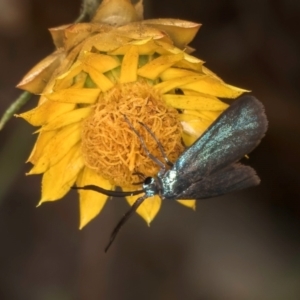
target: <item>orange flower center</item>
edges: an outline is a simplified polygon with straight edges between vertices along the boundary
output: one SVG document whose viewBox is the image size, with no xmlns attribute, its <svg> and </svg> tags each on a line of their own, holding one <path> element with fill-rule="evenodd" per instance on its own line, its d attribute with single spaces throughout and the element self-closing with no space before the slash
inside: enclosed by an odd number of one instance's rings
<svg viewBox="0 0 300 300">
<path fill-rule="evenodd" d="M 143 82 L 135 82 L 133 83 L 121 84 L 117 85 L 109 91 L 101 95 L 94 107 L 93 113 L 83 122 L 82 135 L 82 152 L 86 165 L 97 172 L 98 174 L 111 181 L 112 184 L 123 187 L 132 187 L 132 184 L 143 181 L 143 177 L 155 176 L 159 170 L 159 166 L 155 163 L 147 156 L 139 138 L 126 121 L 125 115 L 134 128 L 144 140 L 147 148 L 154 156 L 163 162 L 163 158 L 160 152 L 156 141 L 140 123 L 145 124 L 154 134 L 159 142 L 160 142 L 170 161 L 175 161 L 184 149 L 181 139 L 182 129 L 178 116 L 178 111 L 171 107 L 166 106 L 159 93 L 151 86 Z"/>
</svg>

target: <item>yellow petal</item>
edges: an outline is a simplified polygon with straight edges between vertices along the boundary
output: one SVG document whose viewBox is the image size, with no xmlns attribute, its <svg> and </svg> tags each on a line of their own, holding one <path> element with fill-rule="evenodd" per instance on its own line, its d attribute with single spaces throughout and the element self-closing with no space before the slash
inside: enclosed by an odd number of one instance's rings
<svg viewBox="0 0 300 300">
<path fill-rule="evenodd" d="M 194 135 L 186 134 L 188 133 L 183 132 L 182 134 L 182 138 L 185 146 L 188 147 L 192 145 L 197 139 L 198 137 Z"/>
<path fill-rule="evenodd" d="M 190 145 L 195 141 L 193 137 L 198 137 L 202 135 L 206 130 L 215 120 L 222 112 L 218 111 L 214 112 L 204 111 L 203 112 L 199 111 L 199 112 L 195 111 L 185 110 L 184 113 L 179 115 L 179 119 L 181 122 L 183 129 L 184 133 L 188 134 L 188 137 L 184 137 L 185 146 L 186 145 Z"/>
<path fill-rule="evenodd" d="M 193 116 L 197 118 L 212 121 L 213 121 L 224 111 L 204 111 L 188 110 L 184 110 L 182 115 L 184 116 L 185 115 Z"/>
<path fill-rule="evenodd" d="M 196 200 L 177 200 L 177 202 L 183 205 L 193 209 L 194 211 L 196 207 Z"/>
<path fill-rule="evenodd" d="M 156 28 L 145 25 L 139 22 L 135 22 L 137 23 L 130 23 L 123 26 L 118 27 L 117 30 L 117 34 L 125 36 L 132 39 L 137 40 L 148 38 L 150 37 L 154 39 L 160 39 L 164 37 L 165 33 L 162 31 Z"/>
<path fill-rule="evenodd" d="M 201 120 L 193 120 L 189 122 L 182 121 L 184 122 L 181 122 L 183 129 L 184 132 L 192 136 L 198 137 L 204 133 L 208 127 L 207 121 L 205 122 Z"/>
<path fill-rule="evenodd" d="M 211 110 L 218 111 L 226 109 L 229 106 L 216 98 L 203 95 L 195 96 L 178 95 L 170 94 L 166 94 L 164 95 L 163 96 L 163 100 L 169 105 L 175 108 L 180 109 L 201 110 Z"/>
<path fill-rule="evenodd" d="M 159 75 L 163 82 L 164 81 L 173 80 L 173 79 L 182 78 L 188 76 L 198 76 L 199 74 L 199 73 L 189 70 L 177 68 L 169 68 Z"/>
<path fill-rule="evenodd" d="M 199 75 L 195 76 L 187 76 L 179 78 L 171 79 L 173 80 L 164 81 L 160 83 L 155 85 L 155 89 L 156 89 L 161 93 L 163 94 L 168 92 L 176 88 L 181 88 L 181 86 L 184 86 L 188 84 L 189 83 L 197 82 L 204 76 L 202 75 Z"/>
<path fill-rule="evenodd" d="M 193 40 L 201 25 L 202 24 L 199 24 L 183 20 L 173 19 L 148 19 L 150 20 L 146 20 L 142 21 L 142 23 L 153 26 L 156 28 L 160 29 L 168 34 L 171 38 L 175 45 L 182 49 Z"/>
<path fill-rule="evenodd" d="M 54 71 L 52 76 L 49 81 L 46 85 L 43 91 L 44 94 L 50 93 L 54 90 L 53 89 L 55 82 L 56 77 L 59 73 L 59 68 Z M 36 106 L 39 106 L 43 104 L 49 100 L 41 94 L 41 95 L 38 101 L 38 105 Z"/>
<path fill-rule="evenodd" d="M 35 174 L 39 174 L 44 172 L 54 165 L 58 163 L 65 156 L 66 156 L 70 149 L 76 145 L 80 139 L 81 132 L 80 129 L 81 123 L 77 123 L 75 124 L 69 125 L 56 132 L 54 136 L 49 142 L 44 149 L 42 154 L 28 174 L 29 175 Z"/>
<path fill-rule="evenodd" d="M 48 29 L 50 33 L 54 43 L 57 49 L 62 48 L 64 47 L 65 39 L 65 30 L 72 25 L 68 24 L 66 25 L 62 25 L 57 27 L 51 28 Z"/>
<path fill-rule="evenodd" d="M 41 94 L 43 91 L 47 83 L 50 79 L 53 74 L 54 70 L 57 68 L 61 61 L 63 54 L 61 50 L 60 51 L 56 51 L 41 61 L 36 65 L 25 75 L 21 81 L 17 86 L 19 88 L 30 92 L 34 94 Z"/>
<path fill-rule="evenodd" d="M 213 72 L 209 69 L 207 67 L 203 66 L 202 69 L 203 73 L 207 75 L 211 75 L 211 76 L 216 78 L 217 79 L 221 80 L 221 81 L 223 80 L 219 77 Z"/>
<path fill-rule="evenodd" d="M 129 51 L 132 46 L 135 46 L 139 55 L 153 55 L 158 47 L 159 47 L 156 43 L 152 38 L 148 38 L 146 39 L 145 39 L 133 41 L 129 43 L 119 47 L 116 50 L 109 52 L 109 54 L 114 55 L 124 55 Z"/>
<path fill-rule="evenodd" d="M 196 49 L 190 46 L 186 46 L 184 51 L 186 52 L 184 53 L 190 54 L 196 51 Z"/>
<path fill-rule="evenodd" d="M 82 43 L 74 47 L 68 52 L 64 52 L 66 56 L 62 61 L 60 65 L 56 71 L 57 73 L 53 78 L 64 73 L 71 68 L 78 56 L 79 52 L 80 51 L 82 47 Z"/>
<path fill-rule="evenodd" d="M 188 54 L 184 52 L 184 60 L 188 62 L 194 64 L 196 64 L 200 63 L 201 65 L 205 62 L 202 60 L 201 60 L 198 58 L 194 56 Z"/>
<path fill-rule="evenodd" d="M 137 210 L 137 212 L 147 223 L 149 225 L 159 211 L 161 205 L 161 201 L 160 196 L 156 195 L 154 196 L 146 199 L 140 206 Z M 131 205 L 141 196 L 139 195 L 135 196 L 130 196 L 126 197 L 127 202 Z"/>
<path fill-rule="evenodd" d="M 72 85 L 74 81 L 74 77 L 78 75 L 83 69 L 82 63 L 78 61 L 76 61 L 68 71 L 62 74 L 56 78 L 56 81 L 53 90 L 56 91 L 57 91 L 68 88 Z"/>
<path fill-rule="evenodd" d="M 87 52 L 84 56 L 79 59 L 85 64 L 85 65 L 94 67 L 96 69 L 101 73 L 104 73 L 109 71 L 119 66 L 120 65 L 120 61 L 115 57 L 107 55 L 102 54 L 98 54 Z"/>
<path fill-rule="evenodd" d="M 74 79 L 74 85 L 73 83 L 72 88 L 76 88 L 79 89 L 84 88 L 88 75 L 87 73 L 83 72 L 81 72 L 81 73 L 77 75 Z"/>
<path fill-rule="evenodd" d="M 34 126 L 41 126 L 49 122 L 59 116 L 74 109 L 75 105 L 74 104 L 53 102 L 48 100 L 47 101 L 31 110 L 26 112 L 16 116 L 24 119 L 29 123 Z"/>
<path fill-rule="evenodd" d="M 86 190 L 78 190 L 80 197 L 80 229 L 81 229 L 94 218 L 100 213 L 106 202 L 108 198 L 106 195 L 94 191 Z M 80 187 L 87 185 L 95 185 L 108 190 L 114 189 L 110 182 L 99 175 L 94 171 L 89 168 L 85 167 L 83 170 L 76 183 L 77 186 Z"/>
<path fill-rule="evenodd" d="M 84 69 L 90 76 L 94 83 L 99 87 L 102 92 L 108 91 L 110 89 L 114 86 L 114 84 L 110 79 L 93 67 L 91 66 L 86 66 Z"/>
<path fill-rule="evenodd" d="M 218 116 L 219 118 L 219 115 L 224 111 L 203 111 L 205 110 L 201 111 L 200 110 L 199 114 L 201 118 L 206 119 L 211 121 L 215 121 Z"/>
<path fill-rule="evenodd" d="M 106 32 L 108 33 L 103 33 L 97 34 L 85 40 L 83 47 L 82 45 L 81 53 L 89 52 L 94 48 L 101 52 L 107 52 L 105 53 L 112 51 L 125 44 L 131 41 L 131 39 L 124 36 L 119 36 L 115 34 L 112 32 Z"/>
<path fill-rule="evenodd" d="M 197 116 L 184 113 L 185 114 L 179 114 L 179 120 L 182 122 L 188 123 L 194 121 L 198 121 L 204 123 L 204 125 L 203 126 L 207 128 L 212 122 L 213 120 L 205 118 L 197 117 Z"/>
<path fill-rule="evenodd" d="M 198 72 L 202 72 L 202 69 L 203 63 L 199 61 L 200 62 L 192 63 L 186 60 L 183 60 L 179 62 L 174 64 L 174 67 L 181 68 L 189 70 L 197 71 Z"/>
<path fill-rule="evenodd" d="M 172 42 L 170 43 L 160 39 L 155 41 L 158 46 L 159 46 L 156 50 L 157 54 L 162 55 L 162 56 L 165 55 L 176 54 L 181 53 L 185 54 L 182 49 L 177 48 L 179 47 L 174 46 Z"/>
<path fill-rule="evenodd" d="M 139 55 L 138 50 L 136 46 L 131 46 L 128 50 L 123 59 L 122 64 L 121 70 L 120 79 L 119 78 L 120 83 L 124 83 L 133 82 L 137 80 L 137 71 Z"/>
<path fill-rule="evenodd" d="M 78 142 L 78 145 L 73 147 L 70 150 L 61 161 L 52 167 L 44 173 L 42 181 L 42 196 L 39 205 L 47 201 L 53 201 L 57 200 L 61 198 L 68 192 L 75 182 L 80 171 L 84 165 L 81 152 L 80 145 Z"/>
<path fill-rule="evenodd" d="M 101 91 L 100 89 L 84 88 L 82 89 L 71 88 L 63 90 L 44 95 L 50 100 L 59 102 L 70 103 L 80 103 L 91 104 L 95 103 Z"/>
<path fill-rule="evenodd" d="M 85 108 L 81 108 L 70 111 L 57 117 L 53 120 L 41 128 L 41 132 L 43 131 L 56 130 L 62 127 L 75 123 L 79 122 L 86 118 L 90 113 L 92 109 L 91 107 L 83 107 Z"/>
<path fill-rule="evenodd" d="M 103 24 L 81 23 L 76 23 L 78 24 L 73 24 L 67 27 L 64 31 L 64 47 L 65 51 L 69 51 L 71 49 L 76 45 L 86 40 L 92 35 L 96 32 L 101 32 L 110 27 Z"/>
<path fill-rule="evenodd" d="M 216 78 L 209 75 L 206 75 L 200 80 L 196 82 L 186 84 L 180 88 L 185 89 L 196 91 L 205 94 L 211 95 L 216 97 L 231 98 L 235 98 L 239 96 L 243 93 L 247 91 L 227 84 L 220 80 Z"/>
<path fill-rule="evenodd" d="M 55 135 L 57 133 L 54 131 L 50 131 L 48 132 L 44 132 L 40 133 L 35 144 L 33 149 L 27 161 L 27 162 L 31 162 L 32 164 L 36 164 L 36 163 L 43 153 L 44 149 L 46 146 Z"/>
<path fill-rule="evenodd" d="M 174 66 L 178 68 L 183 68 L 196 71 L 199 73 L 200 71 L 202 74 L 202 66 L 204 62 L 201 60 L 184 52 L 180 49 L 176 47 L 169 43 L 159 40 L 161 41 L 156 41 L 157 44 L 161 46 L 162 47 L 157 48 L 156 51 L 158 54 L 163 55 L 178 54 L 183 53 L 184 55 L 183 60 L 181 60 L 175 63 Z"/>
<path fill-rule="evenodd" d="M 184 95 L 191 96 L 198 96 L 200 95 L 210 98 L 210 97 L 214 99 L 217 99 L 217 97 L 211 96 L 206 94 L 200 93 L 196 91 L 190 90 L 186 90 L 185 88 L 184 93 Z"/>
<path fill-rule="evenodd" d="M 154 80 L 155 79 L 164 71 L 169 68 L 177 62 L 183 59 L 183 53 L 179 53 L 179 54 L 161 56 L 151 61 L 142 67 L 138 69 L 138 75 L 146 78 Z"/>
</svg>

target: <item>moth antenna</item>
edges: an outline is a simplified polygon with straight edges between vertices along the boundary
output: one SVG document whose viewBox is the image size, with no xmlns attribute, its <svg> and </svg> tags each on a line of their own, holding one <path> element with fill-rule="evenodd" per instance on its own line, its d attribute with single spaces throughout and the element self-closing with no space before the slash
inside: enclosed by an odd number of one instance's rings
<svg viewBox="0 0 300 300">
<path fill-rule="evenodd" d="M 164 150 L 162 145 L 150 128 L 145 124 L 141 122 L 139 122 L 148 132 L 156 142 L 163 157 L 167 165 L 171 167 L 173 166 L 173 163 L 170 161 L 169 160 L 167 156 L 165 151 Z"/>
<path fill-rule="evenodd" d="M 105 189 L 95 185 L 88 185 L 80 187 L 75 186 L 71 187 L 72 189 L 83 190 L 91 190 L 108 196 L 115 197 L 122 197 L 136 195 L 140 194 L 144 192 L 143 190 L 127 191 L 114 191 Z"/>
<path fill-rule="evenodd" d="M 116 237 L 118 233 L 121 228 L 125 223 L 137 209 L 143 202 L 148 196 L 145 193 L 145 195 L 137 199 L 131 207 L 122 218 L 118 223 L 111 234 L 109 242 L 105 249 L 105 253 L 106 253 L 112 244 Z"/>
<path fill-rule="evenodd" d="M 165 170 L 165 165 L 156 157 L 150 152 L 146 146 L 145 142 L 141 135 L 138 132 L 133 126 L 129 120 L 126 115 L 123 115 L 125 119 L 125 120 L 130 127 L 135 133 L 139 139 L 144 150 L 149 158 L 158 165 L 161 169 Z"/>
</svg>

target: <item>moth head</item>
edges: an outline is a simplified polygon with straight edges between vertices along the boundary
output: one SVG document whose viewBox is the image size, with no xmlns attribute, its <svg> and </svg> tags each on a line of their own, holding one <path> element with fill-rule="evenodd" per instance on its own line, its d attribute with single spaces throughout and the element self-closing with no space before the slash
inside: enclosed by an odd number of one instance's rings
<svg viewBox="0 0 300 300">
<path fill-rule="evenodd" d="M 154 177 L 147 177 L 144 181 L 143 185 L 143 189 L 148 197 L 151 197 L 157 194 L 158 194 L 158 186 L 156 181 Z"/>
</svg>

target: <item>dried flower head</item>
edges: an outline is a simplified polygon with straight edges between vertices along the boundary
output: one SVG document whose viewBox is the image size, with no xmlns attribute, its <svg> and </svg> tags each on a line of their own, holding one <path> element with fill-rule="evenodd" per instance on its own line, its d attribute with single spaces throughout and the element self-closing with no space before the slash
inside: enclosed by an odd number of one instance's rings
<svg viewBox="0 0 300 300">
<path fill-rule="evenodd" d="M 57 50 L 37 65 L 23 79 L 17 87 L 41 95 L 37 108 L 19 115 L 34 126 L 40 127 L 36 144 L 28 160 L 34 165 L 29 174 L 43 174 L 41 203 L 61 199 L 73 186 L 96 185 L 112 190 L 118 185 L 124 190 L 141 189 L 136 183 L 141 182 L 141 177 L 155 176 L 159 168 L 147 156 L 136 135 L 125 121 L 124 114 L 144 138 L 147 147 L 154 156 L 161 158 L 155 141 L 140 123 L 146 124 L 161 143 L 170 160 L 174 162 L 187 146 L 191 145 L 228 106 L 217 98 L 237 98 L 244 90 L 228 85 L 203 65 L 202 61 L 190 55 L 189 43 L 194 37 L 201 25 L 186 21 L 171 19 L 142 20 L 141 1 L 134 7 L 129 0 L 103 0 L 92 22 L 62 26 L 50 30 Z M 80 190 L 80 228 L 84 226 L 101 211 L 108 197 L 88 190 Z M 146 200 L 137 211 L 149 224 L 160 209 L 161 201 L 157 195 Z M 179 200 L 182 204 L 194 208 L 195 200 Z M 127 200 L 131 205 L 138 196 L 128 196 Z"/>
</svg>

